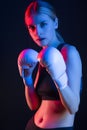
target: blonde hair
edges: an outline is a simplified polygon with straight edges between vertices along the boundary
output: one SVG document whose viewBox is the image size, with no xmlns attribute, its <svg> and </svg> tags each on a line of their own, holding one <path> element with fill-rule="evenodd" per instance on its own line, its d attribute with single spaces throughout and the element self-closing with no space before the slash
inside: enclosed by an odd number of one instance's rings
<svg viewBox="0 0 87 130">
<path fill-rule="evenodd" d="M 52 5 L 45 1 L 41 0 L 38 0 L 31 2 L 27 8 L 25 12 L 25 25 L 26 23 L 27 18 L 31 16 L 32 14 L 37 13 L 43 13 L 47 15 L 53 20 L 56 20 L 54 19 L 58 17 L 57 16 L 55 10 Z M 60 32 L 56 31 L 57 36 L 60 41 L 63 42 L 64 42 L 63 38 L 62 37 L 59 33 Z"/>
</svg>

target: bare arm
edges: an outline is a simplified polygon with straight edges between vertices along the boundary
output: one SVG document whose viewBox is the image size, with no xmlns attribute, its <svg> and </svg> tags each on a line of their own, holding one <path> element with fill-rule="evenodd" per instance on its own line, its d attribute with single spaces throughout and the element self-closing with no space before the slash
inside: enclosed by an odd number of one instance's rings
<svg viewBox="0 0 87 130">
<path fill-rule="evenodd" d="M 40 100 L 36 92 L 35 91 L 34 85 L 33 81 L 32 74 L 38 62 L 37 59 L 38 52 L 32 49 L 23 49 L 25 50 L 21 51 L 18 57 L 18 65 L 19 73 L 23 80 L 23 82 L 25 86 L 25 93 L 26 101 L 28 105 L 31 110 L 34 110 L 38 108 L 40 104 Z"/>
<path fill-rule="evenodd" d="M 31 76 L 30 78 L 31 82 L 31 84 L 29 84 L 29 81 L 27 86 L 25 82 L 24 81 L 25 87 L 25 95 L 26 101 L 28 105 L 31 110 L 35 110 L 38 109 L 41 103 L 41 99 L 40 98 L 36 92 L 35 90 L 36 86 L 39 76 L 39 67 L 36 75 L 35 80 L 34 82 Z"/>
<path fill-rule="evenodd" d="M 33 86 L 31 87 L 29 87 L 25 85 L 25 95 L 26 101 L 28 105 L 31 110 L 35 110 L 39 107 L 40 103 L 40 99 L 37 94 Z"/>
<path fill-rule="evenodd" d="M 61 101 L 65 108 L 72 114 L 73 114 L 78 111 L 80 100 L 80 88 L 81 84 L 82 70 L 82 66 L 80 57 L 78 52 L 75 47 L 71 46 L 65 46 L 62 50 L 61 52 L 64 57 L 66 64 L 66 68 L 67 68 L 66 70 L 68 78 L 68 83 L 67 87 L 64 87 L 66 88 L 60 90 L 59 88 L 58 90 L 60 95 Z M 58 85 L 57 83 L 56 85 Z"/>
</svg>

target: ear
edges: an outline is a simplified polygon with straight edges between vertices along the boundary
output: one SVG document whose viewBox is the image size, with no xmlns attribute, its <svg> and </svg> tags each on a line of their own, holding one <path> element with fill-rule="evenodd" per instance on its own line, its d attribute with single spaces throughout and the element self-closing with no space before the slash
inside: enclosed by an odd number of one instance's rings
<svg viewBox="0 0 87 130">
<path fill-rule="evenodd" d="M 56 17 L 54 22 L 54 26 L 56 30 L 58 27 L 58 18 Z"/>
</svg>

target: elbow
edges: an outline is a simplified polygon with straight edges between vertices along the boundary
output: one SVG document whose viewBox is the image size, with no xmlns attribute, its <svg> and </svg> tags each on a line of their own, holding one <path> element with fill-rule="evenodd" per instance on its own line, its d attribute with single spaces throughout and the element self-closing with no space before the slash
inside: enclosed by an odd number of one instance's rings
<svg viewBox="0 0 87 130">
<path fill-rule="evenodd" d="M 29 108 L 31 111 L 35 111 L 40 107 L 38 106 L 29 106 Z"/>
<path fill-rule="evenodd" d="M 35 111 L 36 109 L 36 107 L 30 107 L 29 105 L 29 109 L 32 111 Z"/>
<path fill-rule="evenodd" d="M 79 107 L 75 107 L 71 109 L 69 109 L 69 113 L 71 114 L 75 114 L 79 109 Z"/>
<path fill-rule="evenodd" d="M 36 111 L 40 106 L 40 102 L 37 102 L 30 104 L 28 101 L 27 104 L 30 110 L 32 111 Z"/>
<path fill-rule="evenodd" d="M 71 108 L 69 110 L 70 115 L 71 114 L 76 114 L 74 113 L 78 112 L 79 109 L 80 99 L 77 103 L 73 104 Z"/>
</svg>

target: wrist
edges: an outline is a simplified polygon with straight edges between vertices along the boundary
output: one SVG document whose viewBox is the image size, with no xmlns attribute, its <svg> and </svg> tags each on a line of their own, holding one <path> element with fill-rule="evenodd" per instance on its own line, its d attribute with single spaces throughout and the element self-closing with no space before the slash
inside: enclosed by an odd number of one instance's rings
<svg viewBox="0 0 87 130">
<path fill-rule="evenodd" d="M 23 82 L 25 86 L 29 87 L 33 87 L 33 81 L 32 76 L 28 76 L 24 78 L 23 77 Z"/>
</svg>

